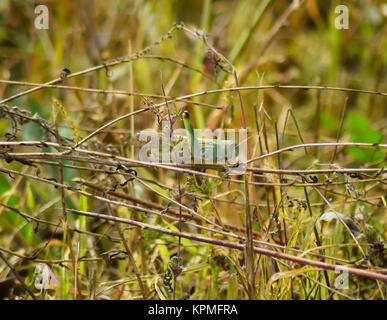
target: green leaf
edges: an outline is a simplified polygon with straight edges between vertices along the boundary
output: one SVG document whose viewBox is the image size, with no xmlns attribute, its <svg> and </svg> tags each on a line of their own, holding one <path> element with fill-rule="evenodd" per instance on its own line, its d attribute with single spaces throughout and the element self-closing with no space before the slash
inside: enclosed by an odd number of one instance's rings
<svg viewBox="0 0 387 320">
<path fill-rule="evenodd" d="M 191 254 L 196 255 L 198 252 L 197 248 L 193 246 L 192 247 L 192 243 L 189 239 L 185 238 L 181 238 L 181 243 Z M 174 231 L 178 232 L 178 228 L 177 228 L 166 220 L 167 219 L 163 219 L 163 221 L 168 227 L 170 229 Z"/>
<path fill-rule="evenodd" d="M 31 213 L 32 212 L 33 212 L 35 208 L 35 204 L 34 195 L 31 189 L 30 183 L 28 181 L 26 185 L 27 197 L 27 206 Z"/>
<path fill-rule="evenodd" d="M 11 189 L 11 185 L 7 179 L 5 175 L 6 174 L 0 173 L 0 195 L 4 194 L 6 192 Z"/>
<path fill-rule="evenodd" d="M 9 210 L 4 209 L 2 212 L 2 214 L 0 216 L 0 228 L 6 226 L 6 224 L 11 222 L 12 224 L 16 224 L 17 219 L 21 218 L 20 217 L 16 212 Z M 20 200 L 18 196 L 14 195 L 11 195 L 7 203 L 7 205 L 14 207 L 18 205 L 19 201 Z"/>
<path fill-rule="evenodd" d="M 166 266 L 170 259 L 170 257 L 169 253 L 168 248 L 163 242 L 161 239 L 156 239 L 156 241 L 155 241 L 158 246 L 159 251 L 161 259 L 162 259 L 164 266 L 165 264 Z"/>
<path fill-rule="evenodd" d="M 380 132 L 373 130 L 372 126 L 368 119 L 357 113 L 353 112 L 348 115 L 347 122 L 347 133 L 349 133 L 351 143 L 352 142 L 375 143 L 383 143 L 382 135 Z M 373 148 L 353 147 L 349 147 L 348 150 L 349 154 L 355 159 L 364 163 L 373 161 L 377 161 L 383 159 L 384 153 Z"/>
<path fill-rule="evenodd" d="M 41 140 L 43 136 L 44 132 L 43 128 L 41 126 L 34 122 L 29 122 L 24 125 L 23 138 L 25 140 Z M 29 109 L 32 115 L 44 118 L 44 117 L 41 112 L 41 108 L 39 104 L 34 100 L 30 99 L 28 103 Z"/>
</svg>

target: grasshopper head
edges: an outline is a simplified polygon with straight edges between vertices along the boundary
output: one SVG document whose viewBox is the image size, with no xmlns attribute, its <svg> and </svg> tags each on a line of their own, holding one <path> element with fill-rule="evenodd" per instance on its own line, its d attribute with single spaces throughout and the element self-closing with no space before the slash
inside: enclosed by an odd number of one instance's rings
<svg viewBox="0 0 387 320">
<path fill-rule="evenodd" d="M 186 109 L 183 113 L 183 118 L 185 119 L 189 119 L 190 117 L 189 113 Z"/>
</svg>

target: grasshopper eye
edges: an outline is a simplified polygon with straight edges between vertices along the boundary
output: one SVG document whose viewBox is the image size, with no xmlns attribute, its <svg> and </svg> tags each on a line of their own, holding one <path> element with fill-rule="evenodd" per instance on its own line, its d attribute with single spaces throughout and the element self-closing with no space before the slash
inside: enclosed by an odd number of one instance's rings
<svg viewBox="0 0 387 320">
<path fill-rule="evenodd" d="M 186 109 L 183 113 L 183 118 L 184 118 L 188 119 L 190 116 L 188 111 Z"/>
</svg>

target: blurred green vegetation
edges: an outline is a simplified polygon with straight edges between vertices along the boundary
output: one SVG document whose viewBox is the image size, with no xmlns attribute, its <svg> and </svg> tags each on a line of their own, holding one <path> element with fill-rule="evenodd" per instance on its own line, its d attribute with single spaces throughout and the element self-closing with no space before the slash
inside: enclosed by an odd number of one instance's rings
<svg viewBox="0 0 387 320">
<path fill-rule="evenodd" d="M 292 1 L 220 0 L 186 1 L 122 1 L 39 1 L 49 8 L 49 29 L 41 31 L 35 28 L 34 2 L 21 0 L 1 0 L 0 5 L 0 79 L 44 84 L 59 77 L 64 67 L 74 73 L 96 66 L 115 58 L 135 53 L 158 40 L 176 24 L 182 22 L 197 34 L 207 34 L 209 43 L 233 63 L 241 86 L 274 85 L 319 85 L 387 92 L 387 4 L 381 0 L 344 1 L 332 0 L 323 1 L 311 0 L 300 1 L 300 7 L 292 7 Z M 76 299 L 75 285 L 81 285 L 82 298 L 88 298 L 92 272 L 96 273 L 97 291 L 102 299 L 141 299 L 142 295 L 131 265 L 126 258 L 109 260 L 104 252 L 124 249 L 113 225 L 69 215 L 69 225 L 78 230 L 113 236 L 115 240 L 71 232 L 73 250 L 80 243 L 80 257 L 97 258 L 90 262 L 80 262 L 77 284 L 69 262 L 72 254 L 62 228 L 27 222 L 18 213 L 0 206 L 0 246 L 18 254 L 7 256 L 26 279 L 26 284 L 33 288 L 35 262 L 19 257 L 35 255 L 42 260 L 66 260 L 67 269 L 57 263 L 49 264 L 62 284 L 61 290 L 51 289 L 41 295 L 46 299 Z M 305 142 L 348 142 L 387 143 L 387 100 L 385 96 L 336 91 L 274 88 L 269 90 L 251 90 L 242 92 L 248 132 L 257 135 L 255 108 L 264 107 L 259 110 L 260 121 L 265 118 L 265 134 L 270 152 L 277 148 L 276 126 L 280 135 L 284 132 L 283 147 L 301 143 L 295 124 L 291 120 L 283 130 L 287 110 L 292 109 Z M 144 58 L 64 80 L 61 84 L 75 87 L 132 91 L 160 95 L 164 86 L 168 96 L 178 97 L 193 93 L 235 86 L 234 78 L 216 63 L 203 42 L 181 30 L 175 30 L 168 39 L 153 47 L 149 54 L 159 58 Z M 109 121 L 146 105 L 145 98 L 46 88 L 10 101 L 6 106 L 19 108 L 59 126 L 60 136 L 73 139 L 79 134 L 82 138 Z M 182 239 L 184 272 L 178 278 L 175 297 L 179 299 L 247 299 L 245 261 L 242 253 L 227 249 L 223 252 L 210 245 Z M 155 232 L 123 227 L 128 244 L 149 292 L 148 299 L 172 298 L 160 281 L 169 259 L 177 253 L 177 238 Z M 61 189 L 41 182 L 0 173 L 0 202 L 33 216 L 57 224 L 61 222 Z M 302 207 L 280 211 L 282 223 L 287 221 L 289 241 L 293 246 L 306 250 L 316 246 L 313 229 L 316 224 L 323 245 L 330 245 L 323 254 L 354 263 L 363 257 L 358 247 L 336 246 L 355 242 L 337 222 L 335 230 L 313 219 Z M 306 276 L 286 277 L 274 282 L 272 275 L 294 268 L 262 256 L 257 273 L 258 299 L 328 299 L 333 295 L 326 287 L 318 285 L 313 280 L 326 283 L 322 271 L 305 271 Z M 348 195 L 345 185 L 336 185 L 334 193 L 320 190 L 337 209 L 354 219 L 359 210 L 364 213 L 364 223 L 374 230 L 375 243 L 387 240 L 386 183 L 356 184 L 356 196 Z M 283 169 L 304 169 L 333 162 L 344 168 L 382 168 L 387 166 L 385 148 L 339 148 L 333 160 L 331 148 L 312 149 L 305 155 L 301 150 L 284 154 L 280 161 Z M 242 117 L 237 94 L 229 92 L 203 96 L 193 101 L 224 107 L 221 111 L 201 106 L 183 105 L 193 113 L 193 122 L 197 128 L 241 128 Z M 244 191 L 242 185 L 223 185 L 212 188 L 210 194 L 215 197 L 224 192 L 230 203 L 201 198 L 199 213 L 212 218 L 219 214 L 226 221 L 240 227 L 244 225 Z M 267 227 L 272 208 L 279 204 L 275 195 L 285 191 L 292 199 L 305 200 L 304 188 L 280 189 L 251 187 L 251 201 L 256 206 L 254 225 L 254 231 L 263 232 L 261 222 Z M 131 157 L 130 142 L 131 119 L 126 119 L 98 136 L 87 148 Z M 362 299 L 386 299 L 386 284 L 353 277 L 346 295 Z M 160 183 L 151 185 L 164 196 L 175 197 L 177 193 L 177 178 L 172 172 L 140 168 L 139 176 Z M 78 187 L 73 178 L 78 177 L 109 187 L 122 182 L 103 174 L 64 167 L 63 182 Z M 65 207 L 108 214 L 102 201 L 66 191 Z M 161 195 L 132 181 L 120 191 L 140 199 L 168 205 Z M 152 217 L 122 207 L 116 210 L 120 216 L 158 225 L 177 231 L 178 225 L 158 217 Z M 44 140 L 44 130 L 36 122 L 27 122 L 17 133 L 17 140 Z M 345 3 L 349 9 L 349 29 L 335 29 L 335 6 Z M 135 130 L 158 127 L 154 113 L 147 112 L 135 116 Z M 31 87 L 0 83 L 0 101 Z M 73 130 L 65 115 L 53 115 L 53 97 L 62 102 L 77 129 Z M 38 169 L 16 162 L 8 163 L 3 158 L 1 166 L 35 175 Z M 41 166 L 40 177 L 60 179 L 59 166 Z M 9 118 L 3 116 L 0 120 L 0 135 L 3 142 L 13 127 Z M 249 154 L 251 158 L 260 154 L 258 139 L 254 136 Z M 277 158 L 255 164 L 267 168 L 278 168 Z M 172 58 L 202 71 L 205 75 L 172 62 L 162 57 Z M 325 204 L 313 207 L 313 214 L 317 216 L 328 209 Z M 310 194 L 311 203 L 324 203 L 318 193 Z M 0 280 L 10 275 L 9 270 L 0 265 Z M 268 175 L 260 175 L 255 181 L 268 181 Z M 331 271 L 328 277 L 332 285 L 336 275 Z M 376 267 L 386 268 L 384 257 Z M 55 148 L 43 148 L 47 152 L 55 152 Z M 360 239 L 369 246 L 371 239 Z M 346 299 L 337 293 L 334 299 Z M 65 160 L 63 164 L 80 164 Z M 153 99 L 155 104 L 164 101 Z"/>
</svg>

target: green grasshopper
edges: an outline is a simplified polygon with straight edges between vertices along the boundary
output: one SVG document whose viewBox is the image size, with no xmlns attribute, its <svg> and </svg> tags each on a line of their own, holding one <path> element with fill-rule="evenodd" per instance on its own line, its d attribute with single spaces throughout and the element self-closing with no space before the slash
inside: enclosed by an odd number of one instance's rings
<svg viewBox="0 0 387 320">
<path fill-rule="evenodd" d="M 235 159 L 238 160 L 239 150 L 238 144 L 234 140 L 224 139 L 222 135 L 215 139 L 198 137 L 191 122 L 189 112 L 185 110 L 182 115 L 186 135 L 184 135 L 184 129 L 177 129 L 172 132 L 170 127 L 172 123 L 163 120 L 162 133 L 158 133 L 154 131 L 144 131 L 139 133 L 137 137 L 137 141 L 133 142 L 137 146 L 141 146 L 139 153 L 140 159 L 147 162 L 180 163 L 191 164 L 193 170 L 206 170 L 206 168 L 212 168 L 219 171 L 222 176 L 227 176 L 230 171 L 230 167 L 234 167 Z M 186 181 L 190 187 L 191 191 L 198 191 L 206 194 L 211 193 L 215 183 L 212 179 L 193 174 L 193 181 Z M 138 141 L 146 143 L 138 145 Z"/>
<path fill-rule="evenodd" d="M 239 152 L 237 143 L 233 140 L 219 139 L 201 139 L 197 138 L 195 131 L 191 122 L 189 112 L 184 110 L 183 115 L 183 119 L 184 125 L 188 138 L 189 145 L 191 153 L 191 160 L 194 164 L 201 163 L 203 159 L 205 163 L 207 159 L 214 160 L 216 164 L 221 164 L 227 173 L 227 162 L 238 156 L 238 152 Z M 193 184 L 191 189 L 199 191 L 203 193 L 211 193 L 214 181 L 193 174 Z"/>
<path fill-rule="evenodd" d="M 171 294 L 173 292 L 174 284 L 175 281 L 177 276 L 182 272 L 183 268 L 181 264 L 182 261 L 180 257 L 176 256 L 173 256 L 167 264 L 166 270 L 164 274 L 164 279 L 163 283 L 168 289 Z"/>
<path fill-rule="evenodd" d="M 202 160 L 211 159 L 222 164 L 233 159 L 238 156 L 238 144 L 234 140 L 218 139 L 197 139 L 195 132 L 190 119 L 189 111 L 183 111 L 183 120 L 186 131 L 188 137 L 191 154 L 191 160 L 198 161 Z"/>
<path fill-rule="evenodd" d="M 232 163 L 238 156 L 239 150 L 238 145 L 234 140 L 207 138 L 198 138 L 192 125 L 188 111 L 183 111 L 183 120 L 186 133 L 186 136 L 173 134 L 173 137 L 168 137 L 169 129 L 166 134 L 163 129 L 163 133 L 157 133 L 156 140 L 157 140 L 156 147 L 154 147 L 158 153 L 159 158 L 165 159 L 160 156 L 160 146 L 165 146 L 165 140 L 167 145 L 166 149 L 162 150 L 163 154 L 167 153 L 171 154 L 175 151 L 175 147 L 178 146 L 177 151 L 180 156 L 183 154 L 183 150 L 190 152 L 186 154 L 184 159 L 186 163 L 190 161 L 193 165 L 198 164 L 217 164 L 224 166 Z M 149 143 L 139 143 L 140 139 L 138 135 L 136 141 L 130 141 L 138 147 L 143 146 Z M 164 142 L 160 144 L 159 141 L 162 141 L 164 138 Z"/>
</svg>

